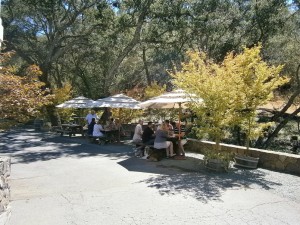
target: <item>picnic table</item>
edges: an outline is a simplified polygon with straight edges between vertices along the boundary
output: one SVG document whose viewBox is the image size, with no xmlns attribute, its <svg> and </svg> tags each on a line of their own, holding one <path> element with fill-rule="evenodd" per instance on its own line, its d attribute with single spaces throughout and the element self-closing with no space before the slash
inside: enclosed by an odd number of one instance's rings
<svg viewBox="0 0 300 225">
<path fill-rule="evenodd" d="M 176 155 L 180 155 L 179 144 L 179 137 L 177 136 L 169 136 L 167 139 L 167 141 L 171 141 L 173 144 L 173 150 Z"/>
<path fill-rule="evenodd" d="M 61 124 L 61 129 L 58 129 L 57 132 L 62 134 L 60 135 L 63 136 L 64 134 L 68 134 L 70 136 L 68 137 L 75 136 L 75 134 L 82 134 L 80 135 L 84 136 L 84 130 L 82 125 L 76 124 Z"/>
</svg>

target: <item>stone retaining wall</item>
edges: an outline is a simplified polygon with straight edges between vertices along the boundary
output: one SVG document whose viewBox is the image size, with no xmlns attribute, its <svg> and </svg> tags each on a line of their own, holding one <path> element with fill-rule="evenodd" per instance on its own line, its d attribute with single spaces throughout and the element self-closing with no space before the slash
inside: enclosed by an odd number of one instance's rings
<svg viewBox="0 0 300 225">
<path fill-rule="evenodd" d="M 279 171 L 300 175 L 300 155 L 272 151 L 253 148 L 248 149 L 247 151 L 246 147 L 226 144 L 221 144 L 221 151 L 224 151 L 234 153 L 241 155 L 245 155 L 253 157 L 259 158 L 258 168 L 259 167 Z M 184 148 L 188 151 L 197 152 L 203 155 L 207 150 L 214 151 L 215 142 L 206 141 L 202 141 L 194 139 L 188 139 L 188 141 Z"/>
<path fill-rule="evenodd" d="M 10 214 L 9 202 L 10 200 L 10 188 L 8 182 L 8 178 L 10 175 L 11 167 L 11 163 L 10 158 L 2 157 L 0 157 L 0 225 L 5 224 L 6 224 L 9 218 Z"/>
</svg>

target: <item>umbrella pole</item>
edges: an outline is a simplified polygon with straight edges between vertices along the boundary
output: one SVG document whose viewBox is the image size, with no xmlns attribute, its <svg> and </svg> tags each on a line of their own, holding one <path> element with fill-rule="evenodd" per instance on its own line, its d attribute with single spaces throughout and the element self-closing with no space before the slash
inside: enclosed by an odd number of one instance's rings
<svg viewBox="0 0 300 225">
<path fill-rule="evenodd" d="M 119 108 L 119 113 L 118 111 L 119 117 L 118 131 L 118 143 L 120 143 L 120 137 L 121 123 L 121 108 Z"/>
<path fill-rule="evenodd" d="M 178 113 L 179 121 L 179 129 L 178 127 L 179 134 L 179 138 L 178 138 L 180 142 L 181 138 L 181 103 L 179 103 L 179 115 Z"/>
</svg>

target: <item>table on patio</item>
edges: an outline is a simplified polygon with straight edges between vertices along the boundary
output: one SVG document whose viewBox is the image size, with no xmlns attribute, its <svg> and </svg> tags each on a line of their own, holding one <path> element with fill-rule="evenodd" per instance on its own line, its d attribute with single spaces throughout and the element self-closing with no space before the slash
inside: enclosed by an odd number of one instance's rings
<svg viewBox="0 0 300 225">
<path fill-rule="evenodd" d="M 61 134 L 62 137 L 64 134 L 68 134 L 71 138 L 71 136 L 75 136 L 75 134 L 82 134 L 80 135 L 84 136 L 84 130 L 82 125 L 76 124 L 62 124 L 61 127 L 61 129 L 57 130 L 58 133 L 62 133 Z"/>
<path fill-rule="evenodd" d="M 105 134 L 108 141 L 113 142 L 117 142 L 118 140 L 119 134 L 119 130 L 105 130 L 104 133 Z"/>
<path fill-rule="evenodd" d="M 167 138 L 167 140 L 172 142 L 173 144 L 173 149 L 175 154 L 176 152 L 176 155 L 179 155 L 180 154 L 179 149 L 179 144 L 178 140 L 179 140 L 178 136 L 172 136 L 171 138 L 171 136 Z"/>
</svg>

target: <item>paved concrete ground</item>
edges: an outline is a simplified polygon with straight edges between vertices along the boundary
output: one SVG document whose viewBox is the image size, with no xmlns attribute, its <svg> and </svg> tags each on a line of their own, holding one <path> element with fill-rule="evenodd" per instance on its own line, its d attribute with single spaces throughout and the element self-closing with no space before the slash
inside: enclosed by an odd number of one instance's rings
<svg viewBox="0 0 300 225">
<path fill-rule="evenodd" d="M 55 134 L 47 133 L 39 133 L 28 129 L 12 131 L 8 133 L 0 133 L 0 151 L 2 155 L 8 155 L 12 157 L 12 170 L 10 179 L 11 191 L 11 215 L 8 225 L 72 225 L 149 224 L 153 225 L 160 224 L 258 224 L 300 224 L 300 177 L 261 169 L 253 170 L 244 170 L 232 168 L 230 172 L 225 174 L 218 174 L 205 171 L 199 162 L 202 161 L 194 154 L 188 154 L 188 160 L 166 160 L 156 163 L 133 157 L 131 146 L 118 144 L 101 146 L 89 143 L 84 139 L 77 137 L 60 137 Z"/>
</svg>

